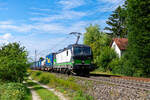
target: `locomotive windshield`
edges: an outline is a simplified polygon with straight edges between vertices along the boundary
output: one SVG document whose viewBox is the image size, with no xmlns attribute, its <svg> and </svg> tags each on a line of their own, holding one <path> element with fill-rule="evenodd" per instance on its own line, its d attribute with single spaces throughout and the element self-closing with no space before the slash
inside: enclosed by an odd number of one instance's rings
<svg viewBox="0 0 150 100">
<path fill-rule="evenodd" d="M 90 47 L 75 47 L 74 50 L 74 55 L 91 55 L 91 51 Z"/>
</svg>

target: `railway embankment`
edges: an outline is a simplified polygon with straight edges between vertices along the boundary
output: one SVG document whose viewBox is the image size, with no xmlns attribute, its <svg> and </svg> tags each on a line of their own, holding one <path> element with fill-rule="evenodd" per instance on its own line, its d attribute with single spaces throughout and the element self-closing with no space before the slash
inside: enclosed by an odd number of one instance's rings
<svg viewBox="0 0 150 100">
<path fill-rule="evenodd" d="M 53 73 L 37 71 L 32 71 L 31 70 L 32 74 L 31 76 L 35 79 L 39 81 L 42 81 L 53 87 L 54 87 L 63 93 L 72 98 L 69 100 L 92 100 L 94 97 L 94 100 L 150 100 L 150 92 L 148 89 L 149 87 L 146 89 L 140 88 L 139 84 L 140 82 L 141 86 L 147 84 L 149 85 L 149 82 L 141 82 L 123 79 L 119 78 L 104 77 L 96 77 L 92 76 L 88 77 L 70 76 L 63 74 Z M 38 76 L 38 77 L 36 76 L 37 74 Z M 45 75 L 47 74 L 48 76 Z M 131 83 L 133 84 L 130 84 Z M 136 84 L 138 85 L 135 85 Z"/>
<path fill-rule="evenodd" d="M 125 79 L 119 78 L 104 77 L 96 77 L 92 76 L 88 77 L 70 76 L 68 77 L 67 75 L 61 74 L 56 74 L 57 76 L 58 77 L 62 79 L 67 80 L 71 77 L 73 78 L 75 83 L 80 85 L 80 86 L 85 88 L 83 89 L 85 93 L 92 96 L 96 100 L 150 100 L 149 82 L 141 81 L 140 82 L 138 81 Z M 146 88 L 148 89 L 145 89 Z"/>
</svg>

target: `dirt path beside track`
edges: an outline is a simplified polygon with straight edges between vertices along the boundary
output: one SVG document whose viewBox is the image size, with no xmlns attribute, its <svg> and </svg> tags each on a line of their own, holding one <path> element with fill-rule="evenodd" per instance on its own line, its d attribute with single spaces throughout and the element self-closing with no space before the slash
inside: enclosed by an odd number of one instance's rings
<svg viewBox="0 0 150 100">
<path fill-rule="evenodd" d="M 68 98 L 64 96 L 61 92 L 56 91 L 55 89 L 51 88 L 46 85 L 44 85 L 35 80 L 33 80 L 30 76 L 29 79 L 38 84 L 42 87 L 52 92 L 57 96 L 58 96 L 59 100 L 70 100 Z"/>
</svg>

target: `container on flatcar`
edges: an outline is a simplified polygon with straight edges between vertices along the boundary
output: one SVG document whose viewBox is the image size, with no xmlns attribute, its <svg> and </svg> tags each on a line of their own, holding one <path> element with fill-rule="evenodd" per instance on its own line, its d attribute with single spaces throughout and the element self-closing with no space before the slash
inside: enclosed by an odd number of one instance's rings
<svg viewBox="0 0 150 100">
<path fill-rule="evenodd" d="M 53 67 L 53 65 L 54 53 L 50 53 L 50 54 L 46 56 L 45 66 L 48 67 Z"/>
</svg>

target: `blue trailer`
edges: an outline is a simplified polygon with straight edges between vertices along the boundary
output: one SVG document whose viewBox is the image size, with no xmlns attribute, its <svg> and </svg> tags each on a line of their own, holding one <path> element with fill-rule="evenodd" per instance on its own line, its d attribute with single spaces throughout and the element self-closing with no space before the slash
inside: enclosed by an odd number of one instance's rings
<svg viewBox="0 0 150 100">
<path fill-rule="evenodd" d="M 50 53 L 50 54 L 46 56 L 46 62 L 45 63 L 46 67 L 51 68 L 53 67 L 53 65 L 54 53 Z"/>
</svg>

